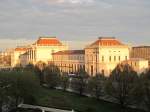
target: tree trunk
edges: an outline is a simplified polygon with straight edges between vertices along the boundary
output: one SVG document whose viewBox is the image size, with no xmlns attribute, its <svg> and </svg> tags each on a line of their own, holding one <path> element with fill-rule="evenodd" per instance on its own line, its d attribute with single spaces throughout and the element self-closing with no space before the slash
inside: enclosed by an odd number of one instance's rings
<svg viewBox="0 0 150 112">
<path fill-rule="evenodd" d="M 19 103 L 19 97 L 16 97 L 15 106 L 15 108 L 17 108 Z"/>
<path fill-rule="evenodd" d="M 1 100 L 0 105 L 0 112 L 2 112 L 2 110 L 3 104 Z"/>
<path fill-rule="evenodd" d="M 80 96 L 82 96 L 83 92 L 83 87 L 80 87 L 80 94 L 79 92 Z"/>
<path fill-rule="evenodd" d="M 99 93 L 96 89 L 96 99 L 99 100 L 99 96 L 100 98 Z"/>
<path fill-rule="evenodd" d="M 120 100 L 120 102 L 121 112 L 126 112 L 125 105 L 123 100 Z"/>
<path fill-rule="evenodd" d="M 66 85 L 65 84 L 63 90 L 65 93 L 66 89 Z"/>
</svg>

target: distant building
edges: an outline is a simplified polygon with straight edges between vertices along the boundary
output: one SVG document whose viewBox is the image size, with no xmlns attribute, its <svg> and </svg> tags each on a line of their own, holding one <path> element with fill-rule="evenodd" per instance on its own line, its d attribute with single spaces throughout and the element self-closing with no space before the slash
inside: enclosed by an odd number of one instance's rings
<svg viewBox="0 0 150 112">
<path fill-rule="evenodd" d="M 53 61 L 56 66 L 60 68 L 59 69 L 63 72 L 72 73 L 76 73 L 81 69 L 85 69 L 85 64 L 84 60 L 85 52 L 84 50 L 64 50 L 66 51 L 61 51 L 54 53 L 53 54 Z"/>
<path fill-rule="evenodd" d="M 27 62 L 29 62 L 27 58 L 28 55 L 26 51 L 25 53 L 24 53 L 19 56 L 20 64 L 23 68 L 24 67 L 30 63 Z"/>
<path fill-rule="evenodd" d="M 10 67 L 11 65 L 11 55 L 13 51 L 13 49 L 6 49 L 5 51 L 1 52 L 0 53 L 0 68 L 5 66 L 6 67 Z"/>
<path fill-rule="evenodd" d="M 22 46 L 15 48 L 12 53 L 11 56 L 11 67 L 21 66 L 20 58 L 20 54 L 21 55 L 27 52 L 28 48 L 25 46 Z"/>
<path fill-rule="evenodd" d="M 46 64 L 50 62 L 52 62 L 52 53 L 53 53 L 64 50 L 68 50 L 68 46 L 63 44 L 55 37 L 40 37 L 34 44 L 29 46 L 26 52 L 23 53 L 20 58 L 21 62 L 22 65 L 25 66 L 25 64 L 29 64 L 30 63 L 35 64 L 39 61 L 45 62 Z M 25 61 L 26 59 L 26 63 Z"/>
<path fill-rule="evenodd" d="M 135 47 L 132 47 L 131 53 L 130 57 L 133 58 L 143 58 L 149 61 L 149 67 L 150 65 L 150 46 L 139 46 Z"/>
<path fill-rule="evenodd" d="M 113 37 L 100 37 L 100 38 L 90 45 L 85 48 L 85 69 L 88 73 L 88 74 L 92 76 L 98 73 L 102 73 L 106 75 L 107 76 L 111 73 L 114 68 L 120 63 L 125 60 L 128 60 L 129 58 L 129 46 L 126 45 L 120 42 L 120 41 Z"/>
<path fill-rule="evenodd" d="M 135 71 L 139 74 L 143 73 L 144 72 L 149 68 L 148 65 L 148 60 L 143 59 L 139 58 L 130 58 L 130 59 L 122 62 L 123 64 L 127 64 L 132 67 L 134 71 Z"/>
<path fill-rule="evenodd" d="M 147 60 L 143 60 L 148 58 L 150 62 L 150 47 L 146 46 L 137 47 L 133 47 L 131 51 L 129 46 L 124 44 L 115 38 L 113 37 L 101 37 L 90 45 L 86 46 L 84 50 L 68 50 L 68 46 L 64 44 L 55 37 L 41 37 L 33 44 L 28 46 L 18 47 L 13 50 L 13 52 L 9 53 L 12 56 L 7 59 L 12 61 L 11 62 L 11 66 L 13 67 L 17 66 L 21 66 L 25 67 L 28 64 L 34 64 L 34 66 L 37 62 L 41 61 L 47 64 L 51 64 L 52 63 L 56 65 L 62 72 L 73 73 L 73 74 L 78 72 L 81 68 L 85 70 L 90 76 L 93 76 L 97 74 L 97 73 L 101 73 L 105 75 L 105 76 L 109 76 L 112 71 L 114 70 L 117 65 L 122 63 L 129 64 L 136 72 L 140 73 L 147 69 Z M 4 59 L 2 55 L 0 55 L 0 62 L 5 62 Z M 140 58 L 145 58 L 143 59 Z M 10 63 L 9 61 L 7 62 Z"/>
</svg>

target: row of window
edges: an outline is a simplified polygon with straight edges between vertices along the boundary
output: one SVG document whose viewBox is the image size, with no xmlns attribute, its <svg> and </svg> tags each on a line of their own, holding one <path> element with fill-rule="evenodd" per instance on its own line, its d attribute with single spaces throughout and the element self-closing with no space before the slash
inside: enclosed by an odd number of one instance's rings
<svg viewBox="0 0 150 112">
<path fill-rule="evenodd" d="M 116 61 L 127 60 L 128 58 L 128 56 L 123 57 L 119 56 L 109 56 L 109 62 Z M 86 55 L 88 56 L 87 60 L 88 58 L 87 62 L 88 61 L 98 60 L 98 56 L 94 56 L 94 58 L 92 54 L 91 56 Z M 105 56 L 102 56 L 101 59 L 102 63 L 103 62 L 107 60 Z"/>
<path fill-rule="evenodd" d="M 121 56 L 109 56 L 109 62 L 114 61 L 121 61 Z M 102 62 L 106 61 L 105 60 L 105 57 L 103 55 L 102 57 Z M 124 59 L 127 60 L 128 58 L 126 55 Z"/>
<path fill-rule="evenodd" d="M 111 52 L 121 52 L 119 51 L 108 51 Z"/>
<path fill-rule="evenodd" d="M 69 56 L 69 60 L 84 60 L 84 56 Z"/>
<path fill-rule="evenodd" d="M 67 59 L 70 60 L 84 60 L 84 56 L 68 56 L 70 57 L 64 56 L 55 56 L 54 59 L 57 60 Z"/>
<path fill-rule="evenodd" d="M 85 65 L 77 64 L 56 64 L 56 66 L 58 66 L 61 71 L 67 71 L 68 70 L 70 72 L 76 72 L 81 69 L 85 69 Z"/>
<path fill-rule="evenodd" d="M 135 62 L 131 62 L 131 67 L 136 66 L 137 66 L 137 63 Z"/>
</svg>

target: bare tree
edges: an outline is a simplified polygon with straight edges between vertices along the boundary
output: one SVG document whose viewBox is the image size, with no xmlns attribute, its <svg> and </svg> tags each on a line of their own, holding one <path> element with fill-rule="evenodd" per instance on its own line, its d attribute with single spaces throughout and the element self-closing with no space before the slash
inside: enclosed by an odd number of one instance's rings
<svg viewBox="0 0 150 112">
<path fill-rule="evenodd" d="M 142 100 L 143 100 L 146 107 L 149 112 L 150 110 L 150 68 L 147 72 L 143 73 L 142 72 L 140 79 L 141 77 L 141 82 L 143 82 L 139 84 L 141 84 L 140 87 L 140 88 L 143 93 L 143 95 Z"/>
<path fill-rule="evenodd" d="M 46 64 L 44 62 L 40 61 L 36 63 L 38 64 L 35 65 L 35 72 L 39 77 L 40 81 L 40 85 L 42 85 L 44 82 L 44 69 L 46 66 Z"/>
<path fill-rule="evenodd" d="M 11 72 L 7 75 L 9 75 L 10 78 L 11 76 L 11 87 L 9 91 L 10 96 L 13 100 L 14 98 L 14 103 L 17 109 L 17 106 L 21 103 L 25 101 L 26 103 L 32 103 L 33 102 L 34 103 L 32 99 L 32 102 L 31 102 L 31 98 L 33 98 L 33 95 L 37 92 L 38 92 L 39 85 L 39 81 L 33 72 L 23 71 L 25 72 L 13 72 L 15 71 Z"/>
<path fill-rule="evenodd" d="M 0 112 L 2 112 L 2 108 L 5 102 L 7 102 L 8 98 L 8 93 L 9 93 L 8 89 L 10 88 L 10 81 L 8 77 L 4 74 L 1 72 L 0 75 Z"/>
<path fill-rule="evenodd" d="M 88 82 L 88 86 L 89 92 L 93 95 L 98 99 L 99 99 L 99 97 L 103 95 L 104 92 L 103 91 L 104 87 L 103 89 L 104 85 L 105 79 L 104 75 L 100 74 L 96 74 L 94 77 L 90 77 L 89 81 Z"/>
<path fill-rule="evenodd" d="M 79 92 L 80 96 L 82 96 L 87 86 L 87 83 L 88 75 L 85 71 L 84 69 L 80 69 L 78 72 L 77 76 L 73 78 L 72 83 L 72 87 L 75 91 Z"/>
<path fill-rule="evenodd" d="M 34 71 L 35 70 L 35 66 L 31 63 L 30 63 L 24 67 L 25 70 L 30 71 Z"/>
<path fill-rule="evenodd" d="M 0 73 L 0 112 L 2 111 L 2 107 L 4 103 L 7 105 L 11 104 L 10 110 L 12 106 L 13 107 L 17 108 L 18 104 L 22 103 L 22 101 L 26 101 L 28 103 L 32 103 L 33 101 L 34 104 L 33 99 L 32 99 L 32 102 L 31 102 L 31 99 L 36 92 L 38 92 L 39 82 L 37 78 L 33 72 L 21 71 L 17 71 L 18 70 L 14 71 L 5 71 Z"/>
<path fill-rule="evenodd" d="M 44 74 L 45 78 L 44 79 L 46 83 L 50 88 L 54 88 L 58 86 L 60 83 L 60 71 L 58 67 L 54 65 L 50 64 L 52 65 L 47 66 L 44 70 Z"/>
<path fill-rule="evenodd" d="M 68 73 L 62 73 L 61 78 L 61 87 L 62 87 L 65 92 L 66 90 L 69 85 L 69 78 Z"/>
<path fill-rule="evenodd" d="M 134 99 L 134 95 L 136 95 L 136 86 L 135 86 L 137 82 L 138 78 L 137 73 L 128 65 L 118 65 L 115 69 L 110 76 L 106 86 L 106 92 L 111 96 L 120 104 L 122 109 L 123 109 L 128 105 L 135 103 L 137 101 Z"/>
</svg>

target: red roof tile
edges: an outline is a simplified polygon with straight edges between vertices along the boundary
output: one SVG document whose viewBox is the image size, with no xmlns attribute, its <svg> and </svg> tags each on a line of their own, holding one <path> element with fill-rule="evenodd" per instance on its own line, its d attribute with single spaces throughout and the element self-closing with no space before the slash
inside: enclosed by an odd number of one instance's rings
<svg viewBox="0 0 150 112">
<path fill-rule="evenodd" d="M 55 37 L 41 37 L 37 40 L 36 44 L 40 46 L 59 46 L 63 44 Z"/>
<path fill-rule="evenodd" d="M 100 37 L 97 41 L 90 45 L 94 45 L 107 46 L 112 46 L 121 45 L 125 45 L 123 44 L 119 41 L 113 37 Z"/>
<path fill-rule="evenodd" d="M 63 51 L 59 51 L 55 53 L 52 54 L 54 55 L 72 55 L 81 54 L 85 54 L 85 51 L 83 50 L 67 50 Z"/>
<path fill-rule="evenodd" d="M 14 49 L 16 50 L 14 51 L 27 51 L 27 48 L 23 48 L 19 47 Z"/>
</svg>

